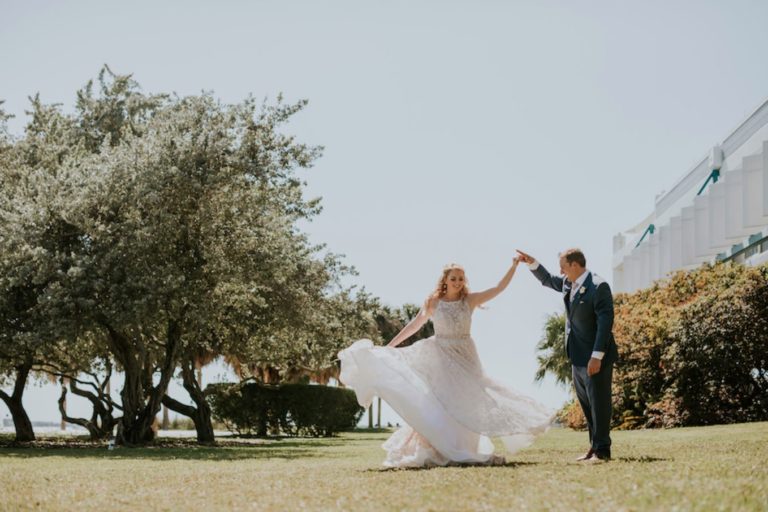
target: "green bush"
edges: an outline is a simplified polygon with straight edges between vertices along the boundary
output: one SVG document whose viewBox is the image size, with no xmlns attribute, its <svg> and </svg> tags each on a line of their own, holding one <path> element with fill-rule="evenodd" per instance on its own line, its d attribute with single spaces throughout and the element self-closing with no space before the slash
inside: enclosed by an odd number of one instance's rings
<svg viewBox="0 0 768 512">
<path fill-rule="evenodd" d="M 567 427 L 577 430 L 582 430 L 586 429 L 587 425 L 586 419 L 582 411 L 581 407 L 576 399 L 572 399 L 564 405 L 556 414 L 558 422 Z"/>
<path fill-rule="evenodd" d="M 737 264 L 723 263 L 703 267 L 689 272 L 679 272 L 648 289 L 618 298 L 616 333 L 622 360 L 617 367 L 615 386 L 617 416 L 643 418 L 635 426 L 665 427 L 703 425 L 768 420 L 768 266 L 750 267 Z"/>
<path fill-rule="evenodd" d="M 650 414 L 663 426 L 702 425 L 768 420 L 768 267 L 751 268 L 737 267 L 739 271 L 724 275 L 718 286 L 699 296 L 681 308 L 680 314 L 670 337 L 672 342 L 664 353 L 662 367 L 666 387 L 663 399 Z"/>
<path fill-rule="evenodd" d="M 222 422 L 231 430 L 241 435 L 255 435 L 259 436 L 274 435 L 303 436 L 331 436 L 341 431 L 353 429 L 365 410 L 358 405 L 354 392 L 346 389 L 326 386 L 301 384 L 267 385 L 256 383 L 239 384 L 224 383 L 207 386 L 206 394 L 214 418 Z"/>
</svg>

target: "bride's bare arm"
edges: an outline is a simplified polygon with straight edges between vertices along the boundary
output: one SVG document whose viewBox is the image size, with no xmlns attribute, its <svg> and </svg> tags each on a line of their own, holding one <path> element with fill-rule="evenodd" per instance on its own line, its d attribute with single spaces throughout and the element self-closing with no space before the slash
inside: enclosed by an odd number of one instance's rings
<svg viewBox="0 0 768 512">
<path fill-rule="evenodd" d="M 386 345 L 393 348 L 397 346 L 414 334 L 427 322 L 430 317 L 434 307 L 434 300 L 428 298 L 424 305 L 416 316 Z"/>
<path fill-rule="evenodd" d="M 514 257 L 513 264 L 496 286 L 480 292 L 467 294 L 467 300 L 470 307 L 474 308 L 494 298 L 506 289 L 513 277 L 515 273 L 520 260 L 520 257 Z"/>
</svg>

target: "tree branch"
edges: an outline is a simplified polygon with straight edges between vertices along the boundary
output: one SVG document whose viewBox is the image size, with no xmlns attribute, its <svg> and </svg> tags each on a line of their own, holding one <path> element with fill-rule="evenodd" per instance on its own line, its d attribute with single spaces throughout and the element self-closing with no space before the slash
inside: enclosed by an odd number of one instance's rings
<svg viewBox="0 0 768 512">
<path fill-rule="evenodd" d="M 85 381 L 80 380 L 72 376 L 72 374 L 57 371 L 53 371 L 42 368 L 41 370 L 50 375 L 61 378 L 66 378 L 70 380 L 70 382 L 75 382 L 83 385 L 92 387 L 96 392 L 100 394 L 98 386 L 91 382 Z"/>
<path fill-rule="evenodd" d="M 162 397 L 162 404 L 174 411 L 188 417 L 192 417 L 196 413 L 196 409 L 192 406 L 187 405 L 180 402 L 174 399 L 167 394 Z"/>
<path fill-rule="evenodd" d="M 95 433 L 95 424 L 84 418 L 76 418 L 67 415 L 65 405 L 67 392 L 67 388 L 62 385 L 62 392 L 60 397 L 58 400 L 58 405 L 62 418 L 65 422 L 81 426 L 89 431 L 93 436 Z"/>
</svg>

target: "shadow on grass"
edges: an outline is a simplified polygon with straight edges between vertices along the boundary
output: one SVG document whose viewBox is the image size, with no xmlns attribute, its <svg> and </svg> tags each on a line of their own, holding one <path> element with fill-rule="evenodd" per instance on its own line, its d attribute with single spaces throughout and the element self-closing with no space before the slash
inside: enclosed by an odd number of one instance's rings
<svg viewBox="0 0 768 512">
<path fill-rule="evenodd" d="M 674 460 L 672 459 L 664 458 L 648 456 L 641 456 L 637 457 L 619 457 L 612 460 L 620 462 L 643 463 L 664 462 Z"/>
<path fill-rule="evenodd" d="M 82 441 L 75 443 L 46 439 L 23 445 L 15 444 L 0 446 L 0 457 L 25 458 L 62 457 L 83 459 L 84 458 L 115 459 L 192 460 L 227 461 L 269 459 L 333 458 L 335 454 L 333 450 L 324 450 L 323 448 L 336 447 L 343 443 L 324 440 L 308 439 L 244 441 L 228 439 L 220 441 L 216 446 L 201 445 L 185 440 L 162 439 L 149 446 L 132 448 L 117 447 L 113 450 L 108 450 L 105 443 L 97 443 Z"/>
<path fill-rule="evenodd" d="M 491 465 L 478 463 L 452 463 L 445 466 L 440 466 L 436 465 L 420 467 L 390 468 L 372 468 L 361 471 L 363 472 L 383 473 L 388 472 L 411 471 L 427 471 L 436 469 L 455 468 L 485 468 L 489 469 L 500 468 L 510 468 L 539 465 L 541 463 L 535 462 L 512 461 L 502 464 L 495 464 Z"/>
<path fill-rule="evenodd" d="M 377 433 L 381 434 L 392 433 L 398 428 L 394 427 L 382 427 L 380 428 L 357 428 L 351 431 L 347 431 L 344 433 L 353 433 L 357 434 L 362 433 Z"/>
<path fill-rule="evenodd" d="M 345 438 L 342 440 L 346 443 L 355 443 L 375 441 L 382 442 L 386 439 L 385 437 L 367 436 L 356 436 L 353 438 Z"/>
</svg>

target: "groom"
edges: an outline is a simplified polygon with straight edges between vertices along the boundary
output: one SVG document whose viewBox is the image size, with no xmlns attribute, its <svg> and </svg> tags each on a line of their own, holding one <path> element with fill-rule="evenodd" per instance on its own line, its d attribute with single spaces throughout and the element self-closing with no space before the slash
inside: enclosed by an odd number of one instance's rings
<svg viewBox="0 0 768 512">
<path fill-rule="evenodd" d="M 578 249 L 569 249 L 560 255 L 560 272 L 563 277 L 553 276 L 531 256 L 518 250 L 521 260 L 527 264 L 536 278 L 545 286 L 562 293 L 566 311 L 566 352 L 572 365 L 572 375 L 577 397 L 587 422 L 591 447 L 587 452 L 576 460 L 594 462 L 611 460 L 610 424 L 612 411 L 611 396 L 611 385 L 613 365 L 617 358 L 618 354 L 612 331 L 614 317 L 612 293 L 608 284 L 603 279 L 587 270 L 585 255 Z"/>
</svg>

